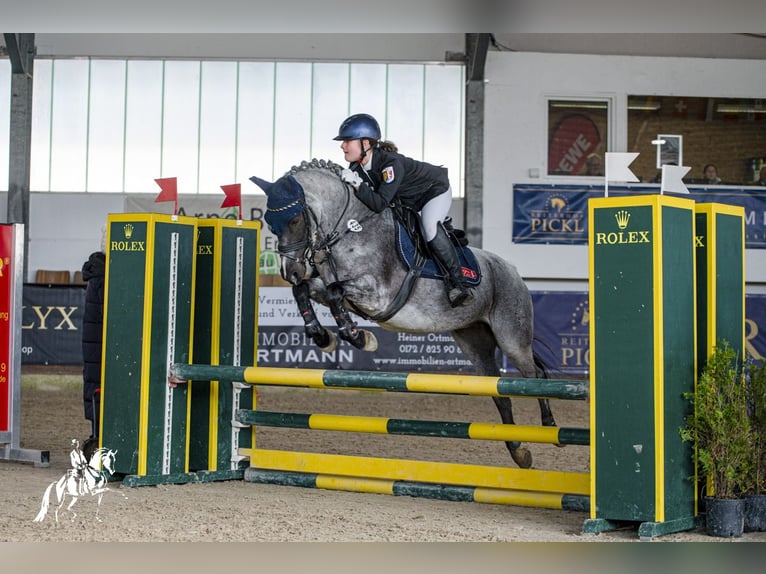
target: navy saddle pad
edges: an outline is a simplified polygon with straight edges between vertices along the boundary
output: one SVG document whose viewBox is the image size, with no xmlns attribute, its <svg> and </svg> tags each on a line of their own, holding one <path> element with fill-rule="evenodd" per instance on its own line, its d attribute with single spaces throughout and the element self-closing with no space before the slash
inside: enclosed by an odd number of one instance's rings
<svg viewBox="0 0 766 574">
<path fill-rule="evenodd" d="M 453 245 L 455 248 L 462 268 L 462 272 L 467 284 L 473 286 L 479 285 L 481 281 L 481 271 L 475 256 L 470 248 L 457 246 Z M 402 224 L 397 222 L 396 229 L 396 242 L 400 258 L 410 270 L 415 266 L 415 248 L 413 243 Z M 424 265 L 420 277 L 439 279 L 444 279 L 444 275 L 437 264 L 431 258 L 427 258 Z"/>
</svg>

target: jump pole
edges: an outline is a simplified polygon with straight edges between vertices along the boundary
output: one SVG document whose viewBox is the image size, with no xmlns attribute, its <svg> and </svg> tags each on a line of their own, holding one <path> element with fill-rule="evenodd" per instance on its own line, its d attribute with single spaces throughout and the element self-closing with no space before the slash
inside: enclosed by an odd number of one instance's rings
<svg viewBox="0 0 766 574">
<path fill-rule="evenodd" d="M 245 481 L 427 497 L 451 500 L 466 500 L 585 511 L 588 505 L 589 473 L 523 469 L 453 463 L 273 450 L 252 448 L 239 450 L 250 458 L 250 467 L 244 473 Z M 587 397 L 587 384 L 581 381 L 434 374 L 345 371 L 259 367 L 229 367 L 187 364 L 176 364 L 169 374 L 180 379 L 213 378 L 242 381 L 253 384 L 339 390 L 359 390 L 490 396 L 542 397 L 583 400 Z M 583 444 L 584 429 L 543 429 L 540 434 L 528 427 L 474 423 L 457 423 L 327 415 L 302 415 L 241 410 L 236 418 L 250 423 L 270 419 L 269 426 L 288 426 L 350 432 L 371 432 L 488 440 L 507 440 L 509 436 L 543 439 L 539 442 L 554 442 L 554 434 L 563 431 L 563 436 L 570 432 L 571 444 Z"/>
</svg>

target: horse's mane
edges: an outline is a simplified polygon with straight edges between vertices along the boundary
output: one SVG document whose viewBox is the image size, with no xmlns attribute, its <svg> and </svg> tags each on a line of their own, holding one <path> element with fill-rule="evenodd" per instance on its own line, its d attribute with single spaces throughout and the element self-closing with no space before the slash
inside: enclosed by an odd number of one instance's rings
<svg viewBox="0 0 766 574">
<path fill-rule="evenodd" d="M 284 175 L 295 175 L 300 172 L 319 169 L 322 170 L 330 171 L 339 178 L 344 167 L 329 160 L 321 160 L 314 157 L 310 162 L 302 161 L 300 165 L 292 166 L 288 172 Z"/>
</svg>

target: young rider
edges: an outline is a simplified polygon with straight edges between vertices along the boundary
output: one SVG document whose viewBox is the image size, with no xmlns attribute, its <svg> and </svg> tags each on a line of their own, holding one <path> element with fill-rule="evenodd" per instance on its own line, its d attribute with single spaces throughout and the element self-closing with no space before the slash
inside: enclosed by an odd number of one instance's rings
<svg viewBox="0 0 766 574">
<path fill-rule="evenodd" d="M 454 307 L 469 304 L 473 298 L 472 290 L 466 285 L 456 253 L 442 223 L 449 211 L 452 199 L 452 194 L 446 168 L 415 160 L 398 153 L 397 148 L 391 141 L 381 141 L 381 130 L 375 118 L 367 114 L 355 114 L 343 121 L 334 140 L 341 141 L 341 148 L 350 167 L 343 170 L 341 178 L 354 188 L 356 196 L 374 212 L 382 212 L 396 197 L 404 205 L 420 213 L 426 240 L 433 255 L 446 271 L 445 279 L 450 303 Z"/>
</svg>

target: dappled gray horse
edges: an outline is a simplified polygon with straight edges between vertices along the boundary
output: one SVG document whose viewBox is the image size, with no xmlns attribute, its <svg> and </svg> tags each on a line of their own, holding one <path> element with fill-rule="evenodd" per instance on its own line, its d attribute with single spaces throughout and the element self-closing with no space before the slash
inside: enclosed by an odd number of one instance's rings
<svg viewBox="0 0 766 574">
<path fill-rule="evenodd" d="M 252 181 L 266 192 L 268 199 L 265 219 L 278 239 L 278 250 L 282 257 L 281 275 L 293 285 L 293 292 L 305 323 L 307 333 L 322 350 L 330 353 L 336 346 L 335 336 L 320 325 L 311 306 L 310 298 L 329 307 L 338 324 L 339 336 L 360 349 L 374 351 L 378 345 L 373 333 L 357 328 L 348 310 L 376 322 L 386 330 L 418 333 L 449 332 L 480 375 L 500 376 L 495 354 L 498 347 L 524 377 L 545 377 L 542 364 L 533 353 L 533 309 L 530 295 L 516 268 L 495 254 L 478 249 L 472 249 L 481 268 L 482 280 L 474 289 L 474 301 L 469 306 L 452 308 L 441 280 L 417 279 L 407 299 L 401 293 L 409 271 L 396 255 L 394 215 L 391 208 L 377 214 L 368 209 L 340 179 L 341 166 L 329 162 L 313 160 L 293 168 L 273 184 L 252 176 Z M 517 442 L 506 442 L 515 462 L 523 469 L 532 465 L 532 454 Z M 505 424 L 514 424 L 511 401 L 508 397 L 492 397 Z M 540 398 L 542 425 L 556 426 L 547 400 Z"/>
</svg>

